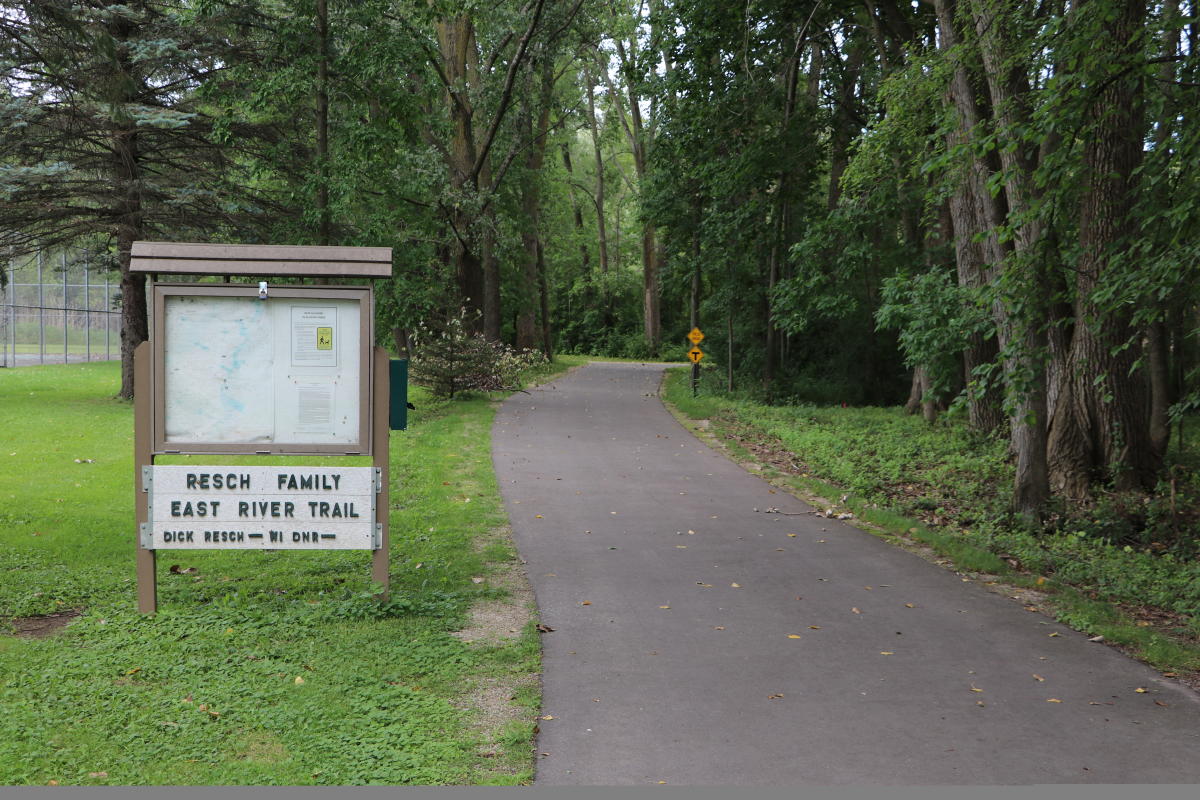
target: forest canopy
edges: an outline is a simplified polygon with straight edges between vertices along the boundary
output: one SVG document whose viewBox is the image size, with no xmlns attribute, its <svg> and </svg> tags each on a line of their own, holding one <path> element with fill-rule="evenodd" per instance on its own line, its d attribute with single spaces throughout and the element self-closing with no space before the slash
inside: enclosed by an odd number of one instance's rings
<svg viewBox="0 0 1200 800">
<path fill-rule="evenodd" d="M 144 278 L 127 269 L 134 240 L 391 246 L 395 277 L 379 286 L 379 329 L 389 346 L 406 354 L 414 330 L 465 318 L 480 337 L 521 349 L 680 359 L 692 326 L 705 330 L 706 363 L 722 371 L 725 385 L 767 401 L 897 405 L 907 399 L 930 420 L 949 411 L 982 435 L 1007 437 L 1016 466 L 1014 509 L 1036 519 L 1054 497 L 1084 499 L 1100 487 L 1147 492 L 1160 480 L 1175 424 L 1200 405 L 1197 280 L 1199 214 L 1196 40 L 1200 27 L 1195 0 L 871 0 L 718 2 L 714 0 L 500 0 L 494 3 L 391 0 L 29 0 L 0 6 L 0 242 L 12 257 L 48 247 L 102 250 L 121 277 L 124 396 L 133 394 L 132 349 L 147 337 Z"/>
</svg>

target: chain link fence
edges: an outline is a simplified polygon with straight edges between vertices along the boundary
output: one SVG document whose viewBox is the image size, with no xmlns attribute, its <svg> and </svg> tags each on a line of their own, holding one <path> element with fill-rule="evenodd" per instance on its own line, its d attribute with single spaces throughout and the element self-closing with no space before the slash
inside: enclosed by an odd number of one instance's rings
<svg viewBox="0 0 1200 800">
<path fill-rule="evenodd" d="M 0 298 L 0 367 L 110 360 L 120 358 L 120 310 L 115 306 L 119 285 L 114 273 L 92 262 L 88 250 L 75 251 L 43 251 L 26 257 L 9 259 L 5 267 L 7 281 Z"/>
</svg>

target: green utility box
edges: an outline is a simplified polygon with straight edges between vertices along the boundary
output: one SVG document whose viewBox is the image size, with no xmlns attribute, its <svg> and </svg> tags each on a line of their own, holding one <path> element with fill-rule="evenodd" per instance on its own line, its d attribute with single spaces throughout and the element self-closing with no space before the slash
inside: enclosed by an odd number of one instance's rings
<svg viewBox="0 0 1200 800">
<path fill-rule="evenodd" d="M 390 359 L 390 402 L 389 427 L 393 430 L 407 430 L 408 394 L 408 359 Z"/>
</svg>

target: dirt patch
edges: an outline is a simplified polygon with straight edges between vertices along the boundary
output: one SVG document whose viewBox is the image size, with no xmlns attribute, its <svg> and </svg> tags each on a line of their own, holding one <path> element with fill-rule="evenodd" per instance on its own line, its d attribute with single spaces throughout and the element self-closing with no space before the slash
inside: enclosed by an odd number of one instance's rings
<svg viewBox="0 0 1200 800">
<path fill-rule="evenodd" d="M 478 602 L 470 608 L 468 626 L 451 634 L 466 643 L 487 646 L 501 645 L 518 638 L 532 616 L 534 604 L 534 596 L 521 562 L 515 559 L 507 562 L 490 562 L 488 575 L 484 579 L 489 586 L 507 590 L 508 596 L 502 599 Z M 475 544 L 477 550 L 482 550 L 495 541 L 511 542 L 511 531 L 506 527 L 479 538 Z"/>
<path fill-rule="evenodd" d="M 64 628 L 74 619 L 82 615 L 84 609 L 72 609 L 50 614 L 25 617 L 12 618 L 8 621 L 18 637 L 27 638 L 46 638 L 55 634 Z"/>
<path fill-rule="evenodd" d="M 477 755 L 481 758 L 496 760 L 478 765 L 489 772 L 514 774 L 529 766 L 522 758 L 504 758 L 518 754 L 507 753 L 503 742 L 506 730 L 512 722 L 530 722 L 535 711 L 515 701 L 523 689 L 537 691 L 540 680 L 539 673 L 506 673 L 498 676 L 478 675 L 454 702 L 456 707 L 473 712 L 472 726 L 480 733 L 481 748 Z M 508 595 L 501 599 L 477 602 L 470 608 L 468 625 L 451 634 L 470 646 L 483 648 L 502 646 L 516 642 L 533 618 L 535 606 L 534 596 L 522 562 L 517 558 L 507 561 L 490 563 L 487 575 L 481 577 L 489 586 L 506 590 Z M 475 540 L 476 549 L 481 550 L 498 541 L 511 545 L 511 530 L 505 526 Z"/>
</svg>

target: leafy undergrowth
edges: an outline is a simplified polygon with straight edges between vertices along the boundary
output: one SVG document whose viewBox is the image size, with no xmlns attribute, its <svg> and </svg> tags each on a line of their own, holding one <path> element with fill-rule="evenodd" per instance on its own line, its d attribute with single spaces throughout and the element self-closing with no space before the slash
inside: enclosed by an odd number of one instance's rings
<svg viewBox="0 0 1200 800">
<path fill-rule="evenodd" d="M 972 434 L 954 421 L 930 425 L 898 408 L 772 407 L 712 391 L 693 398 L 687 372 L 672 369 L 664 383 L 664 397 L 686 418 L 709 421 L 707 431 L 735 456 L 824 510 L 849 514 L 866 529 L 901 543 L 918 543 L 940 556 L 940 562 L 995 582 L 1039 591 L 1061 621 L 1120 647 L 1159 668 L 1181 676 L 1200 689 L 1200 559 L 1194 557 L 1194 528 L 1173 540 L 1169 535 L 1187 515 L 1176 507 L 1168 519 L 1163 511 L 1180 496 L 1165 491 L 1137 502 L 1145 518 L 1167 520 L 1156 529 L 1136 535 L 1115 506 L 1130 499 L 1111 498 L 1088 508 L 1060 508 L 1053 530 L 1033 532 L 1013 522 L 1007 512 L 1012 473 L 1004 441 Z"/>
<path fill-rule="evenodd" d="M 489 432 L 494 406 L 486 396 L 444 404 L 415 389 L 409 430 L 392 432 L 391 596 L 383 605 L 374 599 L 368 552 L 163 551 L 159 559 L 159 609 L 155 617 L 137 614 L 134 579 L 132 408 L 115 399 L 119 364 L 30 367 L 0 372 L 0 429 L 7 432 L 0 454 L 0 743 L 0 784 L 460 784 L 528 782 L 532 777 L 531 738 L 538 697 L 523 692 L 517 712 L 530 722 L 484 731 L 467 700 L 478 682 L 525 682 L 539 670 L 537 635 L 531 624 L 521 635 L 494 647 L 475 647 L 453 636 L 475 602 L 502 599 L 507 590 L 490 586 L 486 576 L 516 558 L 510 547 L 476 547 L 477 540 L 505 523 L 490 464 Z M 189 463 L 254 463 L 254 457 L 219 457 Z M 295 458 L 287 463 L 331 464 L 330 460 Z M 38 629 L 44 638 L 14 635 Z"/>
</svg>

